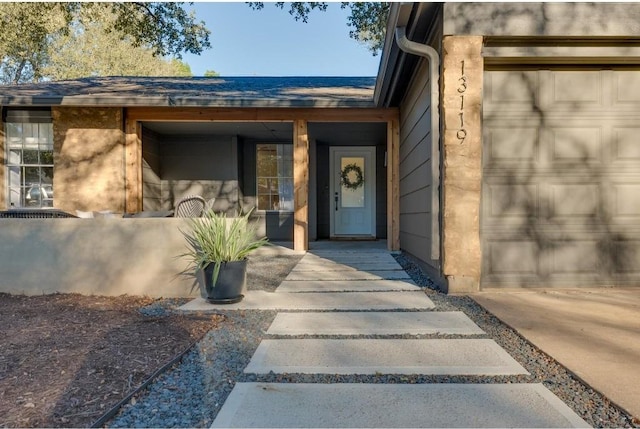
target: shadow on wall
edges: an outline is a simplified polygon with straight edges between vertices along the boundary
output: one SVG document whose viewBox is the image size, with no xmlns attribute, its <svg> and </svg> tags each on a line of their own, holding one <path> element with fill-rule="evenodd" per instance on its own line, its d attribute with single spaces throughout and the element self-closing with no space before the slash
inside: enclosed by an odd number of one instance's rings
<svg viewBox="0 0 640 429">
<path fill-rule="evenodd" d="M 215 198 L 213 209 L 217 212 L 222 212 L 229 216 L 234 216 L 240 208 L 239 199 L 238 180 L 217 181 L 213 180 L 162 180 L 163 210 L 170 210 L 175 208 L 175 204 L 183 197 L 189 195 L 198 195 L 203 197 L 207 201 Z"/>
<path fill-rule="evenodd" d="M 627 195 L 631 202 L 620 200 L 620 196 L 640 188 L 640 181 L 622 172 L 619 167 L 640 166 L 637 159 L 621 159 L 619 147 L 624 144 L 625 134 L 616 130 L 633 125 L 613 121 L 616 105 L 598 105 L 592 100 L 607 100 L 601 93 L 609 86 L 602 83 L 616 76 L 602 71 L 562 71 L 553 69 L 538 71 L 491 71 L 486 73 L 485 88 L 484 125 L 482 238 L 483 246 L 483 281 L 493 286 L 505 285 L 534 286 L 564 285 L 569 286 L 617 285 L 638 276 L 639 245 L 627 226 L 638 220 L 637 195 Z M 599 112 L 595 118 L 589 112 Z"/>
<path fill-rule="evenodd" d="M 554 35 L 561 36 L 575 35 L 592 36 L 596 34 L 611 35 L 626 34 L 631 28 L 611 32 L 617 23 L 635 26 L 630 16 L 637 18 L 638 13 L 625 4 L 601 3 L 450 3 L 445 9 L 445 34 L 460 34 L 507 35 L 511 36 Z"/>
<path fill-rule="evenodd" d="M 121 129 L 121 109 L 106 108 L 102 109 L 57 108 L 52 110 L 54 142 L 54 173 L 55 207 L 72 212 L 76 210 L 110 210 L 117 212 L 124 212 L 124 172 L 122 168 L 122 161 L 124 154 L 124 134 Z"/>
</svg>

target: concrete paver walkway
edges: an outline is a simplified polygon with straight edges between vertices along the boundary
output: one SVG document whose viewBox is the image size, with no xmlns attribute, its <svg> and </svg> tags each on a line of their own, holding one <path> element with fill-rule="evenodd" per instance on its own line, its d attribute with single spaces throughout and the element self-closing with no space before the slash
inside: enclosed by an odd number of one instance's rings
<svg viewBox="0 0 640 429">
<path fill-rule="evenodd" d="M 282 313 L 278 314 L 266 333 L 273 335 L 340 335 L 424 335 L 429 334 L 480 335 L 485 333 L 462 312 L 369 312 L 344 312 L 336 313 L 332 312 L 314 313 Z"/>
<path fill-rule="evenodd" d="M 377 277 L 383 272 L 406 274 L 395 266 L 395 259 L 383 249 L 341 251 L 327 249 L 309 252 L 275 293 L 251 291 L 241 303 L 219 308 L 227 309 L 275 309 L 288 311 L 277 315 L 266 336 L 280 335 L 286 338 L 266 338 L 260 344 L 244 373 L 256 374 L 280 373 L 297 374 L 355 374 L 492 375 L 527 374 L 526 370 L 491 339 L 464 337 L 484 333 L 461 312 L 434 312 L 434 303 L 421 291 L 396 291 L 396 287 L 416 286 L 403 280 L 364 280 L 372 273 L 361 268 L 384 264 L 385 269 L 372 270 Z M 588 427 L 585 422 L 541 384 L 419 384 L 339 383 L 335 384 L 277 383 L 237 383 L 214 422 L 213 427 Z M 182 308 L 214 308 L 203 300 L 197 300 Z M 382 288 L 382 281 L 393 291 L 366 291 L 368 282 Z M 454 338 L 415 338 L 421 334 L 461 336 Z M 316 338 L 338 334 L 340 338 Z M 403 334 L 402 338 L 384 337 Z M 320 314 L 309 310 L 324 310 Z M 360 292 L 334 292 L 356 290 Z"/>
<path fill-rule="evenodd" d="M 277 289 L 277 293 L 288 292 L 362 292 L 385 291 L 419 291 L 420 287 L 416 285 L 412 280 L 404 280 L 400 281 L 384 279 L 385 280 L 349 281 L 298 280 L 284 280 Z"/>
<path fill-rule="evenodd" d="M 344 427 L 369 428 L 439 428 L 452 427 L 456 428 L 529 427 L 589 427 L 586 423 L 554 395 L 540 384 L 493 384 L 489 385 L 445 384 L 396 385 L 374 384 L 287 384 L 265 383 L 238 383 L 211 427 L 257 427 L 340 428 Z"/>
<path fill-rule="evenodd" d="M 285 339 L 283 340 L 263 340 L 245 370 L 246 373 L 268 373 L 272 371 L 276 373 L 327 374 L 380 374 L 469 375 L 503 375 L 528 374 L 528 372 L 505 351 L 492 340 L 484 339 L 298 339 Z"/>
<path fill-rule="evenodd" d="M 198 298 L 180 307 L 181 310 L 194 311 L 223 310 L 298 310 L 314 310 L 318 311 L 331 310 L 361 310 L 432 309 L 436 305 L 421 291 L 381 292 L 334 292 L 312 293 L 271 293 L 263 291 L 252 291 L 239 303 L 230 305 L 226 304 L 218 305 L 208 303 L 204 298 Z"/>
</svg>

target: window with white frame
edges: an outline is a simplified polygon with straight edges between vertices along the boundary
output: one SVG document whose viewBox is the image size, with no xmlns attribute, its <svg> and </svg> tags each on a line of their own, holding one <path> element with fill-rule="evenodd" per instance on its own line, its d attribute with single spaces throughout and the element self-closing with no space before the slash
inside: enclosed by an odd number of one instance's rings
<svg viewBox="0 0 640 429">
<path fill-rule="evenodd" d="M 293 146 L 290 144 L 257 144 L 256 166 L 257 188 L 257 210 L 293 211 Z"/>
<path fill-rule="evenodd" d="M 53 207 L 53 132 L 51 123 L 33 123 L 8 121 L 5 125 L 6 162 L 8 202 L 11 208 L 28 207 L 40 208 L 45 207 Z"/>
</svg>

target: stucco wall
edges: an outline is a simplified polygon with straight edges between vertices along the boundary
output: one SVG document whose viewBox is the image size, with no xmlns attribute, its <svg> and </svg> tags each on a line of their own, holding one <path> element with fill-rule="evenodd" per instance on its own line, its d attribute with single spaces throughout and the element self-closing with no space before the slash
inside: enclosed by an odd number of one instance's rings
<svg viewBox="0 0 640 429">
<path fill-rule="evenodd" d="M 89 211 L 108 210 L 120 213 L 124 211 L 125 191 L 123 117 L 121 108 L 96 108 L 52 107 L 54 142 L 54 186 L 55 192 L 54 203 L 55 207 L 73 213 L 77 210 Z"/>
<path fill-rule="evenodd" d="M 200 295 L 198 290 L 192 291 L 193 277 L 178 275 L 187 267 L 187 260 L 176 257 L 186 250 L 184 238 L 179 229 L 188 229 L 187 219 L 167 218 L 129 219 L 117 218 L 98 218 L 94 219 L 0 219 L 0 291 L 14 294 L 37 295 L 59 292 L 114 296 L 125 294 L 158 297 L 186 297 Z M 253 255 L 268 255 L 291 254 L 292 250 L 278 246 L 266 246 L 256 251 Z"/>
<path fill-rule="evenodd" d="M 444 35 L 521 36 L 640 36 L 640 4 L 631 2 L 623 3 L 596 2 L 592 3 L 553 2 L 548 3 L 444 3 Z"/>
<path fill-rule="evenodd" d="M 176 257 L 186 250 L 185 241 L 179 230 L 187 228 L 187 220 L 175 218 L 149 218 L 143 219 L 97 218 L 93 219 L 0 219 L 0 292 L 33 295 L 60 292 L 115 296 L 123 294 L 159 297 L 183 297 L 199 295 L 198 291 L 191 293 L 192 278 L 178 275 L 189 264 L 186 260 Z M 278 246 L 268 246 L 258 250 L 255 254 L 277 255 L 294 251 Z"/>
<path fill-rule="evenodd" d="M 106 295 L 188 296 L 190 291 L 188 280 L 173 277 L 186 267 L 186 262 L 174 257 L 184 251 L 184 240 L 177 227 L 187 225 L 184 219 L 137 219 L 103 218 L 99 219 L 0 219 L 0 284 L 0 290 L 8 293 L 35 294 L 61 292 Z"/>
</svg>

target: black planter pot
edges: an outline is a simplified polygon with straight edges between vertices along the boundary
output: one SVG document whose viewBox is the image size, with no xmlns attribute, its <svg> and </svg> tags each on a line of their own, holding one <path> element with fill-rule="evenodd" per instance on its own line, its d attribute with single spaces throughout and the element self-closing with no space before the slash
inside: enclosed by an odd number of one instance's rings
<svg viewBox="0 0 640 429">
<path fill-rule="evenodd" d="M 241 261 L 223 262 L 220 267 L 218 278 L 214 287 L 213 283 L 214 263 L 209 264 L 203 271 L 204 276 L 203 283 L 201 283 L 201 294 L 208 302 L 218 304 L 230 304 L 240 302 L 244 297 L 243 293 L 246 288 L 246 277 L 247 259 Z"/>
</svg>

